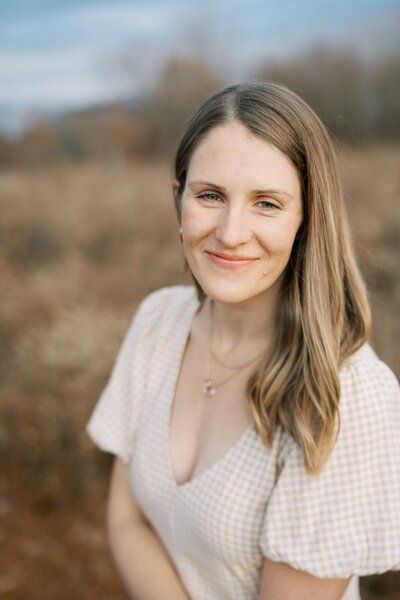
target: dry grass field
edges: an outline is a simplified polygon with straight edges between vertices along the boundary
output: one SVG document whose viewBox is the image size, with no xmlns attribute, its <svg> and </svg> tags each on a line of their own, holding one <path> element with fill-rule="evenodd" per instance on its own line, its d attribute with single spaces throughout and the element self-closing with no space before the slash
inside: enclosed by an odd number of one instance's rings
<svg viewBox="0 0 400 600">
<path fill-rule="evenodd" d="M 190 281 L 184 271 L 169 181 L 171 172 L 166 164 L 116 162 L 112 163 L 62 164 L 37 169 L 0 171 L 0 262 L 1 284 L 0 319 L 0 463 L 1 467 L 0 494 L 0 597 L 12 600 L 122 600 L 126 598 L 112 568 L 103 529 L 105 498 L 110 458 L 95 449 L 84 432 L 85 423 L 108 376 L 114 357 L 137 303 L 147 293 L 163 285 Z M 357 251 L 370 289 L 375 321 L 372 343 L 381 356 L 400 376 L 400 324 L 397 313 L 400 300 L 399 258 L 400 254 L 400 147 L 384 145 L 341 150 L 340 162 Z M 400 600 L 400 579 L 392 573 L 363 580 L 363 599 Z"/>
</svg>

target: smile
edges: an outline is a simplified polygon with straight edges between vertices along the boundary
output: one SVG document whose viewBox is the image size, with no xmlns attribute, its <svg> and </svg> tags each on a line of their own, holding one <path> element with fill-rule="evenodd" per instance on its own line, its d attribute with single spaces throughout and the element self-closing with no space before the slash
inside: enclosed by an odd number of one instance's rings
<svg viewBox="0 0 400 600">
<path fill-rule="evenodd" d="M 206 251 L 206 254 L 211 262 L 215 265 L 224 269 L 233 270 L 237 270 L 242 269 L 254 263 L 259 258 L 229 256 L 222 253 L 214 253 Z"/>
</svg>

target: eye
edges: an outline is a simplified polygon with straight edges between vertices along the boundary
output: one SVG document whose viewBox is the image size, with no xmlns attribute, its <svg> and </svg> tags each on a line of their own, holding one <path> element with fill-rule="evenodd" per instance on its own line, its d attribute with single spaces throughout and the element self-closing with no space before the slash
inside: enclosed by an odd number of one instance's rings
<svg viewBox="0 0 400 600">
<path fill-rule="evenodd" d="M 262 200 L 257 203 L 260 208 L 264 210 L 268 210 L 275 209 L 277 208 L 276 204 L 266 200 Z"/>
<path fill-rule="evenodd" d="M 214 202 L 218 201 L 220 198 L 218 194 L 209 192 L 205 192 L 207 193 L 200 194 L 200 196 L 199 197 L 207 201 Z"/>
</svg>

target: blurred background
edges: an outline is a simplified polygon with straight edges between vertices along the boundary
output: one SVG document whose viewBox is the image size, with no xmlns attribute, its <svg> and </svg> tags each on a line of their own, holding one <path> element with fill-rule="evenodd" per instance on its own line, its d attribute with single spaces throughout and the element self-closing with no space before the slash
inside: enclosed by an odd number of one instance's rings
<svg viewBox="0 0 400 600">
<path fill-rule="evenodd" d="M 186 118 L 202 99 L 224 85 L 240 81 L 271 79 L 288 84 L 314 107 L 336 138 L 347 206 L 352 224 L 357 252 L 369 288 L 374 314 L 373 346 L 399 377 L 400 373 L 399 324 L 400 186 L 400 3 L 387 0 L 279 0 L 130 0 L 16 0 L 0 3 L 0 262 L 1 284 L 0 319 L 0 598 L 39 600 L 90 599 L 127 600 L 112 567 L 104 533 L 104 509 L 111 457 L 94 449 L 83 428 L 107 379 L 117 351 L 138 301 L 160 286 L 191 281 L 184 271 L 170 187 L 172 153 Z M 400 576 L 392 573 L 362 579 L 363 599 L 400 600 Z"/>
</svg>

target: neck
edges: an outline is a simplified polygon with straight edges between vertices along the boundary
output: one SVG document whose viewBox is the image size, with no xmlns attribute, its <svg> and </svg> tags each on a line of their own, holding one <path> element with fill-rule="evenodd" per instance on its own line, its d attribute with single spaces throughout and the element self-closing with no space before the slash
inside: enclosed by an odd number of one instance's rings
<svg viewBox="0 0 400 600">
<path fill-rule="evenodd" d="M 224 354 L 232 353 L 235 349 L 240 348 L 256 349 L 266 347 L 272 339 L 275 329 L 277 307 L 276 300 L 267 299 L 262 295 L 244 302 L 229 304 L 207 299 L 207 310 L 210 318 L 213 311 L 213 347 L 215 351 Z M 211 310 L 211 301 L 214 305 Z"/>
</svg>

